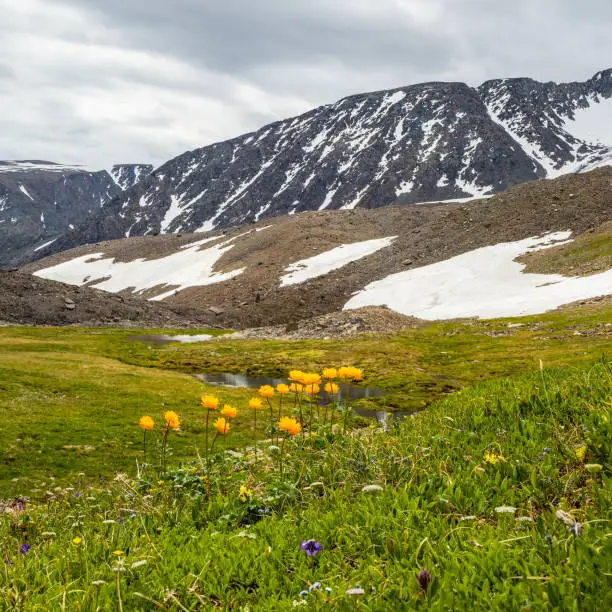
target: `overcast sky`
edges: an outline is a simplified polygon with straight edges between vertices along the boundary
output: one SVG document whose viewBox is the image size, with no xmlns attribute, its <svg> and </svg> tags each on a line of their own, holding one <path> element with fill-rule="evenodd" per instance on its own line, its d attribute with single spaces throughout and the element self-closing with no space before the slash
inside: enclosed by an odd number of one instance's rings
<svg viewBox="0 0 612 612">
<path fill-rule="evenodd" d="M 354 93 L 396 87 L 430 80 L 457 80 L 476 85 L 489 78 L 523 76 L 556 81 L 585 80 L 601 69 L 612 67 L 612 2 L 605 0 L 0 0 L 0 159 L 43 159 L 105 168 L 117 162 L 149 162 L 157 165 L 187 150 L 259 128 L 267 122 L 290 116 Z"/>
</svg>

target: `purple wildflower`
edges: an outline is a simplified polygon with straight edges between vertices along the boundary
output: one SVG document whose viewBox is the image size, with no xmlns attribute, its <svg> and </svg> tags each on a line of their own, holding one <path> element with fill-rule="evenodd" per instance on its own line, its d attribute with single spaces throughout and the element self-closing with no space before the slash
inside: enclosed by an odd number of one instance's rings
<svg viewBox="0 0 612 612">
<path fill-rule="evenodd" d="M 431 583 L 432 579 L 431 573 L 427 569 L 422 569 L 419 573 L 417 579 L 420 586 L 423 592 L 426 593 L 430 583 Z"/>
<path fill-rule="evenodd" d="M 26 555 L 31 549 L 31 547 L 29 544 L 25 543 L 21 545 L 20 552 L 22 555 Z"/>
<path fill-rule="evenodd" d="M 301 549 L 306 552 L 307 556 L 314 556 L 321 552 L 323 548 L 322 544 L 312 539 L 310 540 L 306 540 L 301 543 Z"/>
<path fill-rule="evenodd" d="M 6 560 L 7 565 L 12 566 L 13 566 L 13 564 L 10 558 L 7 555 Z"/>
<path fill-rule="evenodd" d="M 574 535 L 577 536 L 582 536 L 582 526 L 580 523 L 576 522 L 569 526 L 567 527 L 568 531 Z"/>
</svg>

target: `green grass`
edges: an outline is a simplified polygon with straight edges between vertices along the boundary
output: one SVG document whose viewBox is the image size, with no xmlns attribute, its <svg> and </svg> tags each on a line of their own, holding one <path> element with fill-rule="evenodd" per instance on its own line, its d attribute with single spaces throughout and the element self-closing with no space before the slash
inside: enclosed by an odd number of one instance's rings
<svg viewBox="0 0 612 612">
<path fill-rule="evenodd" d="M 75 478 L 72 487 L 51 489 L 43 504 L 32 504 L 17 516 L 0 516 L 4 560 L 0 567 L 0 606 L 7 610 L 190 610 L 290 610 L 305 600 L 305 610 L 603 610 L 612 608 L 611 463 L 612 366 L 604 359 L 597 363 L 532 372 L 508 378 L 480 382 L 438 401 L 390 434 L 375 426 L 349 435 L 327 429 L 286 442 L 282 478 L 278 451 L 264 443 L 239 456 L 216 456 L 208 470 L 197 462 L 181 466 L 176 458 L 167 476 L 152 473 L 139 480 L 127 476 L 95 489 Z M 308 557 L 300 548 L 301 541 L 313 538 L 324 548 L 316 557 Z M 416 575 L 425 568 L 433 577 L 426 594 L 420 589 Z M 251 490 L 244 502 L 238 497 L 241 484 Z M 487 452 L 503 458 L 495 463 L 485 462 Z M 25 541 L 32 547 L 24 556 L 18 551 Z M 347 589 L 363 588 L 363 595 L 348 595 Z M 555 513 L 562 509 L 573 531 Z M 382 490 L 364 491 L 366 485 L 377 485 Z"/>
<path fill-rule="evenodd" d="M 601 272 L 612 268 L 612 220 L 603 224 L 595 230 L 578 236 L 570 243 L 542 250 L 521 256 L 518 260 L 526 264 L 526 271 L 534 273 L 553 273 L 574 276 L 584 276 Z"/>
<path fill-rule="evenodd" d="M 43 351 L 39 342 L 26 341 L 22 338 L 8 337 L 3 329 L 0 341 L 0 400 L 3 414 L 0 429 L 0 498 L 11 494 L 28 493 L 39 487 L 39 481 L 53 476 L 59 483 L 71 478 L 75 471 L 82 472 L 91 480 L 112 478 L 116 471 L 131 470 L 142 451 L 142 442 L 137 425 L 140 416 L 147 414 L 161 422 L 164 410 L 175 410 L 182 416 L 185 424 L 182 432 L 173 437 L 172 449 L 177 459 L 191 458 L 203 439 L 204 422 L 198 397 L 205 391 L 203 385 L 190 376 L 176 372 L 128 365 L 114 359 L 78 352 L 59 342 L 45 342 Z M 247 422 L 243 421 L 232 430 L 232 444 L 241 445 L 252 438 Z M 248 393 L 242 390 L 223 389 L 220 394 L 222 401 L 232 404 L 243 403 Z M 62 331 L 54 330 L 55 337 L 61 337 Z"/>
<path fill-rule="evenodd" d="M 365 369 L 368 384 L 388 390 L 389 396 L 360 402 L 363 406 L 391 410 L 420 410 L 452 392 L 482 380 L 514 376 L 537 368 L 541 359 L 547 367 L 579 364 L 612 353 L 612 338 L 605 324 L 612 324 L 612 308 L 605 306 L 586 307 L 527 318 L 489 321 L 465 321 L 433 323 L 398 335 L 362 337 L 354 340 L 306 341 L 235 341 L 219 339 L 212 343 L 155 347 L 128 340 L 134 334 L 164 332 L 158 329 L 139 332 L 124 330 L 67 328 L 0 328 L 0 404 L 5 418 L 0 422 L 0 498 L 41 488 L 39 481 L 54 477 L 58 485 L 65 483 L 75 471 L 84 473 L 89 482 L 112 478 L 116 472 L 132 471 L 142 446 L 136 422 L 143 413 L 160 420 L 164 410 L 173 409 L 184 417 L 184 432 L 174 437 L 172 445 L 177 460 L 192 458 L 196 448 L 202 448 L 204 423 L 198 397 L 205 392 L 214 392 L 243 411 L 227 443 L 239 448 L 252 439 L 250 415 L 245 407 L 251 391 L 206 387 L 187 374 L 197 372 L 232 372 L 284 376 L 291 368 L 319 369 L 333 364 L 353 364 Z"/>
</svg>

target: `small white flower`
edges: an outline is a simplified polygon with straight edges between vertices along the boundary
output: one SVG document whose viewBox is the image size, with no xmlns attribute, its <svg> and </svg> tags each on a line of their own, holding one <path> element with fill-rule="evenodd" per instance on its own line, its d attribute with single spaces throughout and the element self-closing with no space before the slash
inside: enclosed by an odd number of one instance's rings
<svg viewBox="0 0 612 612">
<path fill-rule="evenodd" d="M 368 493 L 373 492 L 379 492 L 384 490 L 382 486 L 373 484 L 371 485 L 365 485 L 360 491 Z"/>
<path fill-rule="evenodd" d="M 134 569 L 138 567 L 140 567 L 147 564 L 147 560 L 142 559 L 131 564 L 131 568 Z"/>
<path fill-rule="evenodd" d="M 365 593 L 364 589 L 360 587 L 355 587 L 357 588 L 352 588 L 347 590 L 345 593 L 346 595 L 355 596 L 361 596 L 365 595 Z"/>
<path fill-rule="evenodd" d="M 556 517 L 564 522 L 566 525 L 571 526 L 576 522 L 570 514 L 560 509 L 556 511 Z"/>
<path fill-rule="evenodd" d="M 96 586 L 100 586 L 107 583 L 106 582 L 105 580 L 96 580 L 91 582 L 91 585 Z"/>
<path fill-rule="evenodd" d="M 514 515 L 516 511 L 516 508 L 511 506 L 500 506 L 495 508 L 495 512 L 500 514 L 504 514 L 505 513 Z"/>
</svg>

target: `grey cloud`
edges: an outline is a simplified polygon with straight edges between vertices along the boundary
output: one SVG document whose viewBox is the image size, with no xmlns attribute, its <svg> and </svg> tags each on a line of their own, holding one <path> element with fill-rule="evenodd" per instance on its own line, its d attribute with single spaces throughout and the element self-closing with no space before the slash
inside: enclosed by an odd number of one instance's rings
<svg viewBox="0 0 612 612">
<path fill-rule="evenodd" d="M 475 85 L 491 77 L 529 76 L 543 80 L 583 80 L 612 63 L 612 39 L 608 31 L 612 16 L 612 4 L 607 0 L 319 0 L 57 0 L 42 7 L 36 20 L 24 19 L 13 7 L 20 6 L 12 0 L 0 0 L 0 12 L 7 18 L 0 22 L 0 145 L 14 157 L 42 157 L 107 165 L 122 159 L 158 163 L 185 150 L 258 128 L 263 124 L 354 93 L 434 80 L 460 80 Z M 43 51 L 24 55 L 1 43 L 10 34 L 35 38 L 56 37 L 75 46 L 75 58 L 48 62 Z M 52 15 L 51 5 L 75 13 L 74 22 L 64 22 L 61 15 Z M 94 45 L 100 45 L 100 56 L 82 61 L 78 54 Z M 108 61 L 103 49 L 123 54 L 127 61 Z"/>
<path fill-rule="evenodd" d="M 434 30 L 428 31 L 411 22 L 392 0 L 377 0 L 368 4 L 377 9 L 362 13 L 354 10 L 355 3 L 350 0 L 318 0 L 291 2 L 279 0 L 260 0 L 253 2 L 238 0 L 203 2 L 196 0 L 180 0 L 171 3 L 164 0 L 150 0 L 143 12 L 141 0 L 99 0 L 89 1 L 71 0 L 72 3 L 103 17 L 108 25 L 125 32 L 130 44 L 136 41 L 149 48 L 173 53 L 192 63 L 206 65 L 218 70 L 245 73 L 260 65 L 315 62 L 329 57 L 353 67 L 378 65 L 381 61 L 394 66 L 430 66 L 434 69 L 448 63 L 452 52 L 448 38 L 440 35 Z"/>
</svg>

